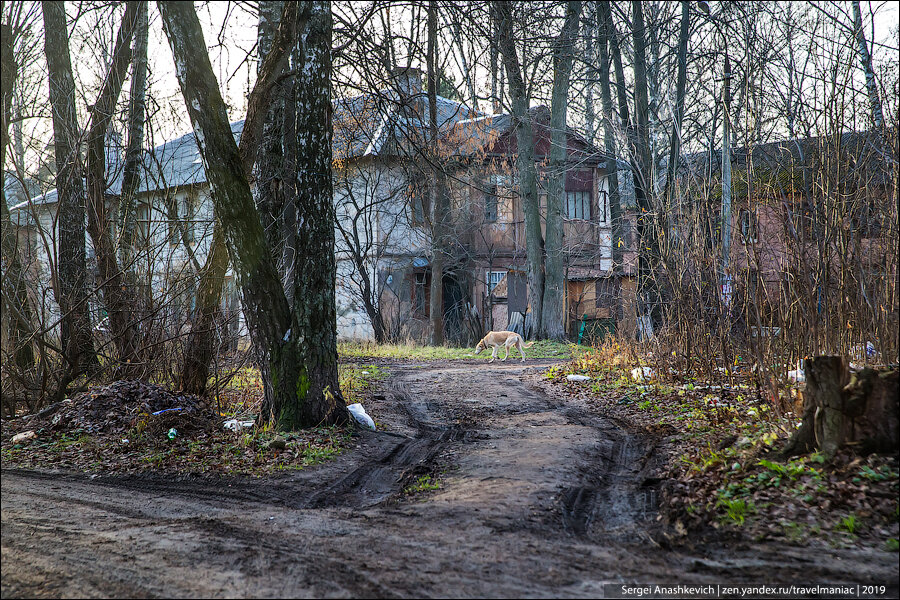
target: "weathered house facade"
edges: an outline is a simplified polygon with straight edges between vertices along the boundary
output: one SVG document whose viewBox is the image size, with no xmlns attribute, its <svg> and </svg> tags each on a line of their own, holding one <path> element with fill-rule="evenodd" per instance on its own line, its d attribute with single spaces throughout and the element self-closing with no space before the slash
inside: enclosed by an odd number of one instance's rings
<svg viewBox="0 0 900 600">
<path fill-rule="evenodd" d="M 388 89 L 334 101 L 334 196 L 336 232 L 338 336 L 344 339 L 373 339 L 379 326 L 384 338 L 424 339 L 428 332 L 432 249 L 431 174 L 439 167 L 445 173 L 450 203 L 450 242 L 445 250 L 444 315 L 450 340 L 465 344 L 485 330 L 515 327 L 526 310 L 524 213 L 516 191 L 516 145 L 510 115 L 484 115 L 448 98 L 436 97 L 439 140 L 429 138 L 428 106 L 418 69 L 397 69 Z M 168 318 L 176 331 L 189 327 L 200 269 L 207 259 L 214 224 L 210 189 L 192 132 L 163 144 L 146 153 L 137 198 L 138 248 L 134 268 L 161 316 Z M 604 158 L 573 130 L 568 131 L 564 218 L 567 325 L 572 336 L 584 335 L 585 323 L 612 329 L 619 283 L 611 274 L 611 224 Z M 50 281 L 50 258 L 55 255 L 56 193 L 52 191 L 11 207 L 25 244 L 41 255 L 34 276 Z M 532 109 L 542 208 L 545 212 L 550 137 L 548 110 Z M 222 306 L 231 323 L 232 333 L 243 332 L 237 289 L 229 272 Z M 121 163 L 114 148 L 107 160 L 108 202 L 115 207 L 121 185 Z M 45 294 L 41 307 L 49 321 L 59 315 L 51 294 Z M 239 139 L 244 122 L 232 123 L 233 135 Z M 104 317 L 98 305 L 94 319 L 99 322 Z M 88 240 L 89 263 L 93 253 Z"/>
</svg>

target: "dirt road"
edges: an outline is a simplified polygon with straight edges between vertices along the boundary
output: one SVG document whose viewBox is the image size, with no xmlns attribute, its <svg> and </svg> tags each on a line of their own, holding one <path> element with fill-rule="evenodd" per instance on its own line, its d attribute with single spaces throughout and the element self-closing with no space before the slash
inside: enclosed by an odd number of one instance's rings
<svg viewBox="0 0 900 600">
<path fill-rule="evenodd" d="M 897 584 L 897 554 L 854 550 L 817 551 L 767 544 L 707 544 L 691 551 L 660 548 L 655 518 L 657 484 L 654 440 L 629 433 L 573 401 L 560 403 L 530 388 L 519 379 L 526 369 L 519 363 L 486 364 L 482 362 L 394 366 L 387 395 L 366 408 L 389 433 L 362 433 L 353 449 L 333 462 L 280 478 L 265 480 L 144 477 L 108 478 L 2 470 L 2 596 L 79 596 L 102 597 L 161 596 L 360 596 L 367 597 L 440 596 L 601 596 L 603 583 L 844 583 Z M 416 495 L 402 493 L 424 475 L 439 476 L 441 489 Z"/>
</svg>

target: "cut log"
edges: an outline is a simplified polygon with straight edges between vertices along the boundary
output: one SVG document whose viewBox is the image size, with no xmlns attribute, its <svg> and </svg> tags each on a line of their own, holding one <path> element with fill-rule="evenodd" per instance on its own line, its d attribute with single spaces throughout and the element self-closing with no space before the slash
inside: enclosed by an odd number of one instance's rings
<svg viewBox="0 0 900 600">
<path fill-rule="evenodd" d="M 786 457 L 820 450 L 829 460 L 840 448 L 853 445 L 859 453 L 897 453 L 900 448 L 898 441 L 900 406 L 898 394 L 898 372 L 867 369 L 850 375 L 846 357 L 822 356 L 805 360 L 806 389 L 804 393 L 805 407 L 801 426 L 788 442 L 781 453 Z"/>
</svg>

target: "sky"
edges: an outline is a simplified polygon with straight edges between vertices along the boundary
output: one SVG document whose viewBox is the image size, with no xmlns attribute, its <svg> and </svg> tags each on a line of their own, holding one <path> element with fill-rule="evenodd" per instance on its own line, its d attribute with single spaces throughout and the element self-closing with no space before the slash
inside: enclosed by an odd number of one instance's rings
<svg viewBox="0 0 900 600">
<path fill-rule="evenodd" d="M 245 3 L 214 1 L 195 3 L 210 53 L 210 57 L 232 120 L 242 118 L 246 107 L 246 97 L 255 78 L 256 63 L 252 56 L 255 48 L 257 19 Z M 190 125 L 174 72 L 174 65 L 155 4 L 150 2 L 150 44 L 149 57 L 150 83 L 154 101 L 150 107 L 154 114 L 154 126 L 148 131 L 152 146 L 190 131 Z M 119 25 L 118 20 L 108 18 L 86 30 L 83 26 L 73 35 L 70 42 L 76 76 L 87 89 L 97 85 L 104 68 L 105 57 L 97 55 L 96 40 L 111 39 Z M 867 35 L 875 42 L 874 61 L 896 61 L 898 54 L 898 2 L 862 2 L 863 19 L 867 26 Z M 49 141 L 51 128 L 47 110 L 25 123 L 26 135 Z M 408 11 L 394 9 L 393 16 L 408 25 L 410 17 Z M 67 9 L 71 20 L 82 4 L 68 1 Z M 86 119 L 84 107 L 92 101 L 89 97 L 80 98 L 82 125 Z M 448 69 L 461 82 L 462 78 L 453 61 L 448 59 Z M 33 163 L 39 152 L 33 148 L 26 160 Z M 35 33 L 41 36 L 39 16 Z M 849 13 L 849 2 L 842 2 L 842 7 Z M 716 12 L 716 2 L 711 2 L 712 10 Z M 481 81 L 477 84 L 482 89 L 487 86 Z M 91 23 L 88 16 L 81 23 Z M 46 91 L 42 96 L 46 104 Z"/>
</svg>

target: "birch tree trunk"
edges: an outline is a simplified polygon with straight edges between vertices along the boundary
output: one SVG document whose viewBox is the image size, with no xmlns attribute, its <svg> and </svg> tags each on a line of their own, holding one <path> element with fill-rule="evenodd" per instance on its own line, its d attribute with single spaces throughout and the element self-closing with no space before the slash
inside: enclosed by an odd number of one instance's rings
<svg viewBox="0 0 900 600">
<path fill-rule="evenodd" d="M 525 334 L 538 334 L 542 322 L 544 278 L 544 242 L 541 230 L 540 200 L 537 191 L 537 176 L 534 155 L 533 128 L 529 111 L 529 101 L 515 44 L 514 33 L 515 24 L 512 13 L 512 4 L 507 2 L 494 2 L 493 6 L 499 20 L 499 45 L 508 78 L 509 92 L 512 103 L 512 118 L 516 134 L 517 150 L 518 192 L 524 209 L 525 225 L 528 297 L 531 313 L 530 323 L 526 319 Z"/>
<path fill-rule="evenodd" d="M 346 418 L 347 413 L 338 383 L 335 281 L 336 277 L 335 248 L 335 217 L 333 199 L 332 156 L 332 120 L 331 77 L 332 14 L 330 1 L 309 1 L 309 20 L 300 39 L 304 67 L 295 77 L 297 158 L 295 211 L 299 226 L 293 309 L 296 332 L 292 339 L 295 359 L 299 371 L 297 401 L 276 403 L 274 412 L 282 426 L 294 423 L 306 426 L 339 422 Z"/>
<path fill-rule="evenodd" d="M 566 7 L 566 15 L 563 27 L 556 41 L 553 54 L 554 72 L 552 91 L 550 125 L 551 132 L 550 169 L 546 222 L 545 265 L 545 282 L 540 337 L 559 340 L 565 339 L 565 272 L 563 240 L 563 205 L 565 198 L 565 184 L 567 167 L 568 141 L 566 121 L 567 115 L 569 84 L 574 56 L 574 48 L 582 6 L 580 1 L 568 1 Z"/>
<path fill-rule="evenodd" d="M 302 39 L 306 62 L 302 75 L 298 76 L 297 131 L 302 138 L 297 188 L 306 192 L 297 198 L 298 214 L 302 215 L 304 245 L 298 253 L 297 305 L 290 307 L 254 203 L 239 151 L 233 136 L 196 13 L 190 3 L 158 2 L 164 28 L 175 60 L 176 72 L 212 188 L 215 210 L 243 297 L 244 311 L 258 356 L 261 373 L 272 396 L 265 399 L 259 421 L 274 424 L 282 430 L 344 422 L 347 418 L 337 383 L 336 322 L 334 303 L 334 244 L 330 142 L 331 131 L 330 70 L 331 8 L 326 2 L 311 2 L 310 22 Z"/>
<path fill-rule="evenodd" d="M 872 63 L 872 59 L 866 39 L 862 24 L 860 5 L 859 0 L 852 0 L 852 5 L 854 17 L 854 29 L 858 46 L 860 60 L 865 74 L 867 91 L 869 96 L 871 106 L 873 122 L 877 129 L 883 129 L 884 125 L 884 120 L 881 100 L 879 94 Z"/>
<path fill-rule="evenodd" d="M 49 92 L 53 123 L 55 158 L 57 171 L 56 186 L 58 197 L 58 252 L 57 263 L 59 286 L 58 302 L 62 316 L 61 327 L 61 338 L 64 355 L 69 365 L 69 376 L 73 377 L 79 373 L 96 369 L 99 365 L 93 346 L 88 301 L 86 274 L 85 194 L 80 153 L 80 132 L 75 105 L 75 88 L 71 65 L 64 2 L 42 2 L 42 8 L 45 34 L 45 52 L 48 70 Z"/>
<path fill-rule="evenodd" d="M 223 288 L 228 266 L 228 253 L 221 224 L 216 217 L 209 254 L 200 274 L 197 309 L 188 342 L 186 346 L 181 377 L 181 388 L 187 392 L 201 395 L 206 392 L 210 365 L 216 350 L 215 318 L 221 305 Z M 267 116 L 268 98 L 275 81 L 284 70 L 295 37 L 299 19 L 302 23 L 306 22 L 308 10 L 299 15 L 297 3 L 289 2 L 284 6 L 274 38 L 270 43 L 267 53 L 259 55 L 261 64 L 256 83 L 248 101 L 248 109 L 241 135 L 239 149 L 244 173 L 249 179 L 257 156 L 258 139 L 263 135 L 264 120 Z"/>
</svg>

